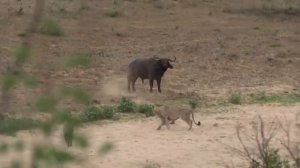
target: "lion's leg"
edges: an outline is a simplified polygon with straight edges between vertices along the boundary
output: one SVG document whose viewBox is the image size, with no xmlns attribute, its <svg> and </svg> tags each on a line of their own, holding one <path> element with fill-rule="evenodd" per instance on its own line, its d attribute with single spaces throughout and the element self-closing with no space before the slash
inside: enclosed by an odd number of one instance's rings
<svg viewBox="0 0 300 168">
<path fill-rule="evenodd" d="M 168 130 L 170 129 L 169 124 L 168 117 L 165 117 L 165 124 Z"/>
<path fill-rule="evenodd" d="M 161 121 L 160 125 L 158 126 L 157 130 L 160 130 L 163 125 L 165 125 L 165 121 L 164 117 L 160 117 Z"/>
<path fill-rule="evenodd" d="M 189 126 L 189 130 L 193 129 L 192 128 L 192 120 L 191 120 L 189 115 L 186 115 L 182 117 L 182 121 L 183 119 Z"/>
</svg>

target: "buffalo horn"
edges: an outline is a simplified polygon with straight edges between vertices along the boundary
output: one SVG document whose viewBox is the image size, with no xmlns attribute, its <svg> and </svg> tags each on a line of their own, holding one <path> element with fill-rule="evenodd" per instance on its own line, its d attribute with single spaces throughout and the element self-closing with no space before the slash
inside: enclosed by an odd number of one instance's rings
<svg viewBox="0 0 300 168">
<path fill-rule="evenodd" d="M 155 55 L 152 57 L 156 60 L 159 60 L 160 59 L 159 56 Z"/>
<path fill-rule="evenodd" d="M 176 61 L 176 57 L 174 55 L 174 60 L 169 59 L 170 62 L 175 62 Z"/>
</svg>

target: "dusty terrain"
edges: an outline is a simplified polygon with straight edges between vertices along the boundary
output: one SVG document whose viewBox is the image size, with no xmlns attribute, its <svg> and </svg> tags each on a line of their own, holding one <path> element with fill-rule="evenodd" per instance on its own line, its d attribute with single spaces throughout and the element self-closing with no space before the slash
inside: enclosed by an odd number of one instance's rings
<svg viewBox="0 0 300 168">
<path fill-rule="evenodd" d="M 166 102 L 182 105 L 181 99 L 193 97 L 207 103 L 220 99 L 226 99 L 230 91 L 240 91 L 244 94 L 254 93 L 261 91 L 283 93 L 290 92 L 300 87 L 300 15 L 298 10 L 292 14 L 288 14 L 279 8 L 285 6 L 274 2 L 275 13 L 267 13 L 263 12 L 259 1 L 248 2 L 231 0 L 225 2 L 220 0 L 212 1 L 182 0 L 150 1 L 146 0 L 136 1 L 122 1 L 119 7 L 120 16 L 111 19 L 103 14 L 112 7 L 112 2 L 108 0 L 99 1 L 93 0 L 83 3 L 79 1 L 60 1 L 52 0 L 47 3 L 45 18 L 54 18 L 59 21 L 64 31 L 64 36 L 52 37 L 40 34 L 36 34 L 33 39 L 34 46 L 33 57 L 30 62 L 24 66 L 25 70 L 37 76 L 41 84 L 50 83 L 53 91 L 57 88 L 64 85 L 88 88 L 94 94 L 93 99 L 100 104 L 116 104 L 121 96 L 128 96 L 139 102 L 157 103 Z M 93 145 L 97 146 L 106 140 L 115 141 L 117 150 L 101 160 L 96 156 L 96 152 L 92 147 L 88 152 L 86 164 L 90 167 L 141 167 L 148 162 L 156 167 L 185 167 L 189 168 L 198 167 L 247 167 L 243 161 L 222 143 L 236 146 L 235 127 L 237 122 L 243 123 L 244 127 L 249 127 L 255 116 L 259 111 L 269 124 L 273 116 L 285 114 L 289 120 L 295 120 L 295 115 L 300 109 L 299 105 L 281 107 L 277 105 L 243 105 L 239 107 L 231 107 L 222 109 L 212 114 L 201 110 L 195 117 L 201 119 L 203 125 L 190 131 L 186 131 L 186 124 L 180 121 L 169 131 L 163 130 L 159 132 L 155 130 L 158 124 L 157 118 L 141 119 L 124 122 L 101 125 L 89 125 L 82 129 L 91 139 Z M 0 65 L 9 65 L 13 60 L 13 49 L 21 40 L 20 33 L 24 32 L 24 27 L 30 19 L 33 9 L 32 5 L 33 1 L 20 1 L 0 1 Z M 162 95 L 156 92 L 149 94 L 147 80 L 143 85 L 139 79 L 137 83 L 137 92 L 128 94 L 126 90 L 126 72 L 128 63 L 136 57 L 150 57 L 156 54 L 165 57 L 177 57 L 177 61 L 174 65 L 174 69 L 167 71 L 162 82 Z M 27 89 L 20 85 L 14 92 L 12 114 L 23 115 L 31 114 L 32 106 L 29 101 L 35 98 L 43 92 L 43 88 Z M 65 70 L 60 63 L 67 55 L 85 54 L 93 61 L 88 67 L 69 70 Z M 35 136 L 28 132 L 22 133 L 18 136 L 30 139 Z M 15 15 L 21 5 L 23 9 L 24 15 Z M 70 109 L 76 112 L 81 110 L 70 103 Z M 0 66 L 1 75 L 5 72 L 7 66 Z M 1 158 L 0 162 L 7 163 L 6 158 Z"/>
<path fill-rule="evenodd" d="M 90 141 L 91 147 L 85 150 L 81 151 L 66 148 L 61 138 L 61 130 L 55 136 L 46 141 L 59 146 L 63 149 L 74 151 L 79 154 L 84 158 L 84 162 L 76 163 L 76 165 L 69 165 L 69 167 L 75 168 L 83 166 L 93 168 L 103 167 L 140 168 L 146 165 L 150 165 L 156 168 L 177 168 L 181 167 L 194 168 L 204 167 L 211 168 L 237 167 L 246 168 L 248 167 L 246 160 L 236 149 L 242 149 L 236 135 L 236 128 L 239 123 L 242 127 L 242 137 L 247 145 L 252 149 L 257 149 L 252 145 L 256 143 L 247 136 L 254 136 L 255 134 L 253 127 L 255 122 L 258 121 L 257 115 L 261 115 L 265 122 L 265 126 L 268 130 L 271 124 L 279 119 L 285 124 L 289 123 L 293 126 L 295 123 L 295 116 L 299 111 L 300 106 L 287 107 L 253 105 L 247 106 L 231 108 L 229 112 L 210 115 L 196 114 L 196 120 L 201 120 L 202 124 L 200 127 L 194 126 L 191 131 L 187 131 L 187 124 L 179 120 L 168 130 L 164 127 L 159 132 L 156 129 L 159 123 L 159 119 L 155 118 L 133 120 L 125 122 L 113 123 L 101 125 L 93 123 L 84 127 L 79 131 L 86 135 Z M 46 143 L 44 139 L 31 131 L 25 131 L 19 133 L 17 137 L 25 141 L 29 144 L 40 142 Z M 12 154 L 0 158 L 1 165 L 8 165 L 12 159 L 20 159 L 26 163 L 30 157 L 29 151 L 26 151 L 17 157 Z M 286 139 L 286 135 L 279 129 L 272 145 L 281 149 L 280 152 L 285 159 L 290 157 L 279 142 Z M 97 147 L 107 142 L 112 142 L 115 146 L 112 152 L 105 156 L 99 156 Z M 296 133 L 295 128 L 291 127 L 291 137 L 295 143 Z M 1 139 L 12 142 L 16 138 L 2 136 Z"/>
</svg>

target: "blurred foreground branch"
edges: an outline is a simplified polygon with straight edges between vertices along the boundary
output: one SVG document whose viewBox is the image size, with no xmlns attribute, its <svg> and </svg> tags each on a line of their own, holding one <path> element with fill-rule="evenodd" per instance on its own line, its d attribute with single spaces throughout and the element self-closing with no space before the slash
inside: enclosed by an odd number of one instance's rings
<svg viewBox="0 0 300 168">
<path fill-rule="evenodd" d="M 37 29 L 39 24 L 40 24 L 43 12 L 45 1 L 43 0 L 36 0 L 34 13 L 31 21 L 25 31 L 25 35 L 23 38 L 20 46 L 16 52 L 16 56 L 15 61 L 11 64 L 13 65 L 8 66 L 2 83 L 0 102 L 0 120 L 4 119 L 5 114 L 9 111 L 10 104 L 11 98 L 11 90 L 13 87 L 18 81 L 17 81 L 21 76 L 23 72 L 23 66 L 31 55 L 32 35 Z"/>
</svg>

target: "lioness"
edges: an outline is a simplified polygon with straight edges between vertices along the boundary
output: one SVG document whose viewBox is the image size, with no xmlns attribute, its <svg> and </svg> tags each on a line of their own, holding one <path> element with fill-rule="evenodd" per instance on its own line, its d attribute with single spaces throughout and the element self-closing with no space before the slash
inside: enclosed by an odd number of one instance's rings
<svg viewBox="0 0 300 168">
<path fill-rule="evenodd" d="M 198 125 L 199 127 L 201 124 L 201 122 L 199 120 L 196 124 L 194 117 L 194 111 L 193 109 L 173 108 L 165 106 L 164 107 L 158 108 L 154 110 L 155 114 L 161 119 L 161 123 L 158 127 L 157 130 L 160 130 L 163 125 L 167 125 L 166 126 L 169 130 L 169 121 L 170 119 L 171 123 L 174 123 L 174 121 L 180 118 L 186 122 L 189 126 L 189 130 L 191 130 L 193 122 L 194 120 L 194 124 Z M 192 122 L 191 117 L 191 115 L 193 120 Z"/>
</svg>

